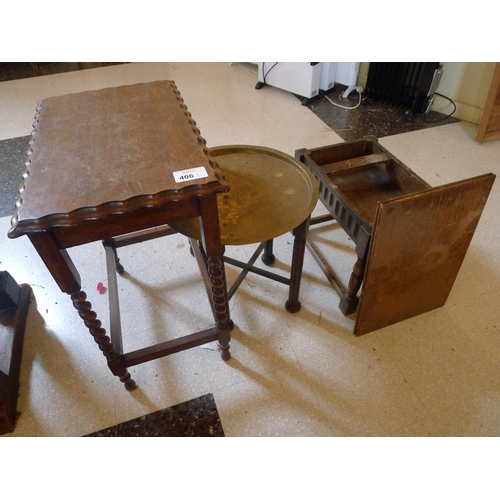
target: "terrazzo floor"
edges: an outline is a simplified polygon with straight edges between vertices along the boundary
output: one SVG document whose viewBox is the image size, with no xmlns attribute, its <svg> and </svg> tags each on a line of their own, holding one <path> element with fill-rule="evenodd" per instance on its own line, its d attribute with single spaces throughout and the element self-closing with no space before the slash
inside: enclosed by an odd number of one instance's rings
<svg viewBox="0 0 500 500">
<path fill-rule="evenodd" d="M 321 98 L 310 103 L 308 107 L 345 141 L 358 139 L 370 135 L 379 138 L 430 128 L 447 124 L 455 123 L 459 120 L 453 116 L 449 116 L 432 110 L 425 114 L 418 114 L 407 116 L 404 109 L 400 106 L 387 102 L 379 101 L 368 98 L 359 99 L 359 94 L 353 91 L 347 99 L 339 99 L 346 87 L 337 83 L 331 92 Z M 343 106 L 351 109 L 346 109 L 338 106 Z M 434 99 L 440 99 L 437 95 Z"/>
<path fill-rule="evenodd" d="M 128 394 L 112 374 L 67 297 L 62 295 L 26 238 L 8 240 L 9 216 L 0 217 L 0 268 L 8 270 L 18 283 L 29 283 L 33 291 L 23 355 L 18 423 L 14 432 L 5 436 L 84 436 L 212 393 L 225 436 L 349 437 L 360 436 L 500 436 L 500 315 L 497 308 L 500 289 L 499 239 L 500 185 L 497 181 L 446 306 L 358 338 L 352 334 L 353 321 L 340 314 L 337 297 L 311 256 L 306 253 L 301 294 L 302 311 L 292 315 L 285 310 L 286 286 L 250 274 L 231 301 L 231 314 L 235 324 L 231 345 L 232 359 L 226 363 L 210 348 L 195 348 L 130 369 L 140 388 Z M 0 82 L 0 141 L 26 137 L 31 131 L 36 102 L 47 96 L 160 79 L 174 79 L 208 146 L 250 144 L 275 148 L 293 156 L 295 150 L 343 142 L 343 137 L 289 93 L 271 87 L 255 90 L 256 76 L 249 67 L 224 63 L 133 63 Z M 128 271 L 119 281 L 126 343 L 130 348 L 211 325 L 211 316 L 203 285 L 185 239 L 178 235 L 124 249 L 120 256 Z M 475 143 L 476 124 L 457 122 L 382 137 L 379 142 L 433 186 L 489 172 L 500 173 L 500 142 Z M 83 284 L 96 311 L 107 314 L 107 295 L 96 292 L 98 282 L 107 283 L 103 247 L 97 243 L 71 249 L 70 254 L 81 272 Z M 312 238 L 326 251 L 339 275 L 347 279 L 355 256 L 352 242 L 334 225 L 312 228 Z M 291 235 L 284 235 L 275 241 L 276 270 L 287 273 L 291 257 Z M 254 246 L 229 248 L 230 255 L 243 260 L 251 255 Z M 237 273 L 228 267 L 229 283 Z M 314 214 L 326 213 L 320 204 Z"/>
</svg>

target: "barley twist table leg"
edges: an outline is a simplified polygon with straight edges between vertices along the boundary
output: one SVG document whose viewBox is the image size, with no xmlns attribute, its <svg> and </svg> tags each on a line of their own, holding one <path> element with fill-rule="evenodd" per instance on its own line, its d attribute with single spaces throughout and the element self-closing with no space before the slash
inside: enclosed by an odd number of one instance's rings
<svg viewBox="0 0 500 500">
<path fill-rule="evenodd" d="M 225 362 L 230 359 L 231 355 L 229 351 L 229 347 L 231 326 L 227 290 L 225 271 L 223 257 L 224 248 L 221 242 L 220 233 L 218 209 L 216 195 L 201 197 L 199 201 L 201 216 L 199 219 L 201 232 L 202 244 L 205 250 L 208 278 L 210 283 L 212 307 L 218 333 L 218 343 L 222 358 Z"/>
<path fill-rule="evenodd" d="M 106 333 L 106 331 L 102 326 L 101 321 L 97 318 L 97 314 L 92 309 L 92 305 L 87 299 L 87 295 L 81 290 L 70 295 L 74 306 L 83 320 L 85 325 L 89 330 L 95 341 L 106 358 L 108 365 L 113 374 L 119 377 L 120 381 L 124 383 L 126 390 L 131 391 L 137 387 L 135 382 L 126 368 L 121 362 L 120 357 L 115 351 L 114 347 Z"/>
<path fill-rule="evenodd" d="M 127 390 L 133 390 L 136 386 L 115 350 L 101 323 L 97 318 L 97 314 L 93 311 L 91 303 L 86 300 L 87 296 L 81 289 L 81 282 L 79 274 L 67 251 L 60 248 L 51 232 L 41 232 L 28 235 L 39 255 L 61 290 L 70 296 L 74 305 L 83 321 L 106 358 L 110 369 L 124 383 Z"/>
<path fill-rule="evenodd" d="M 217 327 L 220 332 L 218 342 L 221 352 L 221 356 L 224 361 L 230 360 L 231 355 L 229 349 L 230 333 L 230 323 L 227 296 L 226 292 L 224 267 L 222 259 L 218 258 L 208 258 L 207 263 L 208 272 L 210 279 L 214 312 Z"/>
</svg>

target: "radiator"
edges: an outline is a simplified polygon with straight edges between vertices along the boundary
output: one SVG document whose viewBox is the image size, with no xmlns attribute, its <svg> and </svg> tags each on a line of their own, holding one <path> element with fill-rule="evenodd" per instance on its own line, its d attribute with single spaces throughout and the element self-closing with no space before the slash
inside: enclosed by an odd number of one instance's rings
<svg viewBox="0 0 500 500">
<path fill-rule="evenodd" d="M 428 111 L 431 105 L 442 74 L 443 63 L 403 62 L 390 63 L 384 62 L 370 63 L 365 92 L 365 98 L 397 105 L 412 113 L 420 114 Z"/>
</svg>

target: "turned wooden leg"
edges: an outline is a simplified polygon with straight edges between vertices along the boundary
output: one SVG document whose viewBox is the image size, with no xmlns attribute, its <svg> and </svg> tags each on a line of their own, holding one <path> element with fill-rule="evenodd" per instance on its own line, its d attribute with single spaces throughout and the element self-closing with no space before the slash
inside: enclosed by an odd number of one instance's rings
<svg viewBox="0 0 500 500">
<path fill-rule="evenodd" d="M 266 241 L 264 248 L 264 250 L 261 258 L 265 265 L 272 265 L 275 261 L 275 256 L 273 252 L 273 239 Z"/>
<path fill-rule="evenodd" d="M 120 356 L 115 351 L 115 349 L 101 322 L 97 317 L 97 315 L 92 309 L 92 304 L 86 300 L 87 296 L 83 291 L 79 291 L 70 295 L 74 306 L 77 310 L 84 323 L 105 357 L 107 361 L 108 366 L 114 375 L 118 376 L 121 382 L 124 383 L 126 389 L 130 391 L 136 388 L 136 384 L 127 369 L 120 360 Z"/>
<path fill-rule="evenodd" d="M 347 292 L 341 299 L 339 307 L 344 315 L 348 315 L 356 312 L 359 300 L 359 298 L 357 294 L 361 286 L 364 274 L 365 264 L 364 259 L 358 258 L 353 268 L 350 278 Z"/>
<path fill-rule="evenodd" d="M 207 267 L 208 277 L 211 289 L 211 297 L 212 305 L 216 327 L 218 331 L 218 343 L 222 359 L 226 361 L 230 359 L 231 355 L 229 350 L 230 334 L 232 326 L 230 318 L 225 269 L 223 259 L 223 248 L 220 237 L 220 231 L 216 195 L 211 196 L 200 198 L 200 206 L 202 215 L 199 219 L 202 239 L 202 244 L 205 251 Z"/>
<path fill-rule="evenodd" d="M 293 230 L 294 239 L 292 260 L 291 269 L 289 293 L 289 297 L 285 305 L 286 310 L 291 313 L 298 312 L 301 307 L 299 300 L 299 296 L 305 250 L 306 246 L 306 239 L 310 222 L 310 216 L 303 223 Z"/>
<path fill-rule="evenodd" d="M 207 260 L 207 268 L 211 286 L 211 291 L 214 315 L 217 327 L 219 331 L 218 338 L 218 344 L 221 354 L 222 359 L 226 361 L 230 359 L 231 355 L 229 350 L 230 332 L 231 327 L 230 325 L 229 312 L 226 287 L 225 274 L 223 260 L 220 258 L 209 258 Z"/>
</svg>

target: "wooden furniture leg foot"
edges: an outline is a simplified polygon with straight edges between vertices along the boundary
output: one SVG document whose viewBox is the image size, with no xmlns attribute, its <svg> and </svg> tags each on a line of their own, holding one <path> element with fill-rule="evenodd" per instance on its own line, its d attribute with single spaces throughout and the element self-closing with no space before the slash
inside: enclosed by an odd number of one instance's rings
<svg viewBox="0 0 500 500">
<path fill-rule="evenodd" d="M 119 378 L 122 383 L 124 383 L 125 389 L 130 392 L 137 388 L 137 384 L 136 383 L 131 377 L 130 373 L 125 369 L 125 375 Z"/>
<path fill-rule="evenodd" d="M 229 361 L 230 358 L 231 360 L 231 354 L 229 349 L 229 345 L 223 346 L 222 346 L 219 341 L 218 346 L 218 347 L 221 353 L 221 359 L 224 361 Z"/>
<path fill-rule="evenodd" d="M 110 339 L 97 316 L 96 312 L 92 310 L 92 304 L 87 300 L 87 295 L 82 290 L 71 294 L 71 299 L 81 318 L 103 354 L 106 358 L 108 366 L 114 375 L 118 376 L 121 382 L 124 383 L 126 389 L 130 391 L 136 388 L 136 384 L 132 379 L 126 367 L 121 363 L 120 356 L 116 353 L 113 345 Z"/>
<path fill-rule="evenodd" d="M 120 275 L 124 273 L 126 271 L 120 262 L 120 260 L 117 255 L 116 249 L 114 249 L 115 255 L 115 262 L 116 270 Z"/>
<path fill-rule="evenodd" d="M 365 264 L 363 259 L 358 258 L 353 268 L 349 281 L 347 293 L 341 298 L 339 307 L 345 316 L 352 314 L 357 310 L 359 299 L 357 294 L 361 286 L 364 274 Z"/>
<path fill-rule="evenodd" d="M 222 361 L 229 361 L 231 358 L 230 348 L 229 344 L 230 340 L 230 331 L 234 328 L 234 324 L 232 320 L 229 321 L 229 328 L 224 330 L 218 330 L 218 348 L 221 354 Z"/>
<path fill-rule="evenodd" d="M 263 253 L 261 258 L 264 264 L 268 265 L 272 265 L 275 261 L 275 256 L 273 252 L 273 239 L 266 241 Z"/>
<path fill-rule="evenodd" d="M 122 274 L 126 271 L 125 270 L 121 263 L 117 253 L 117 248 L 112 245 L 110 245 L 113 251 L 115 262 L 115 264 L 116 272 L 121 275 Z"/>
</svg>

